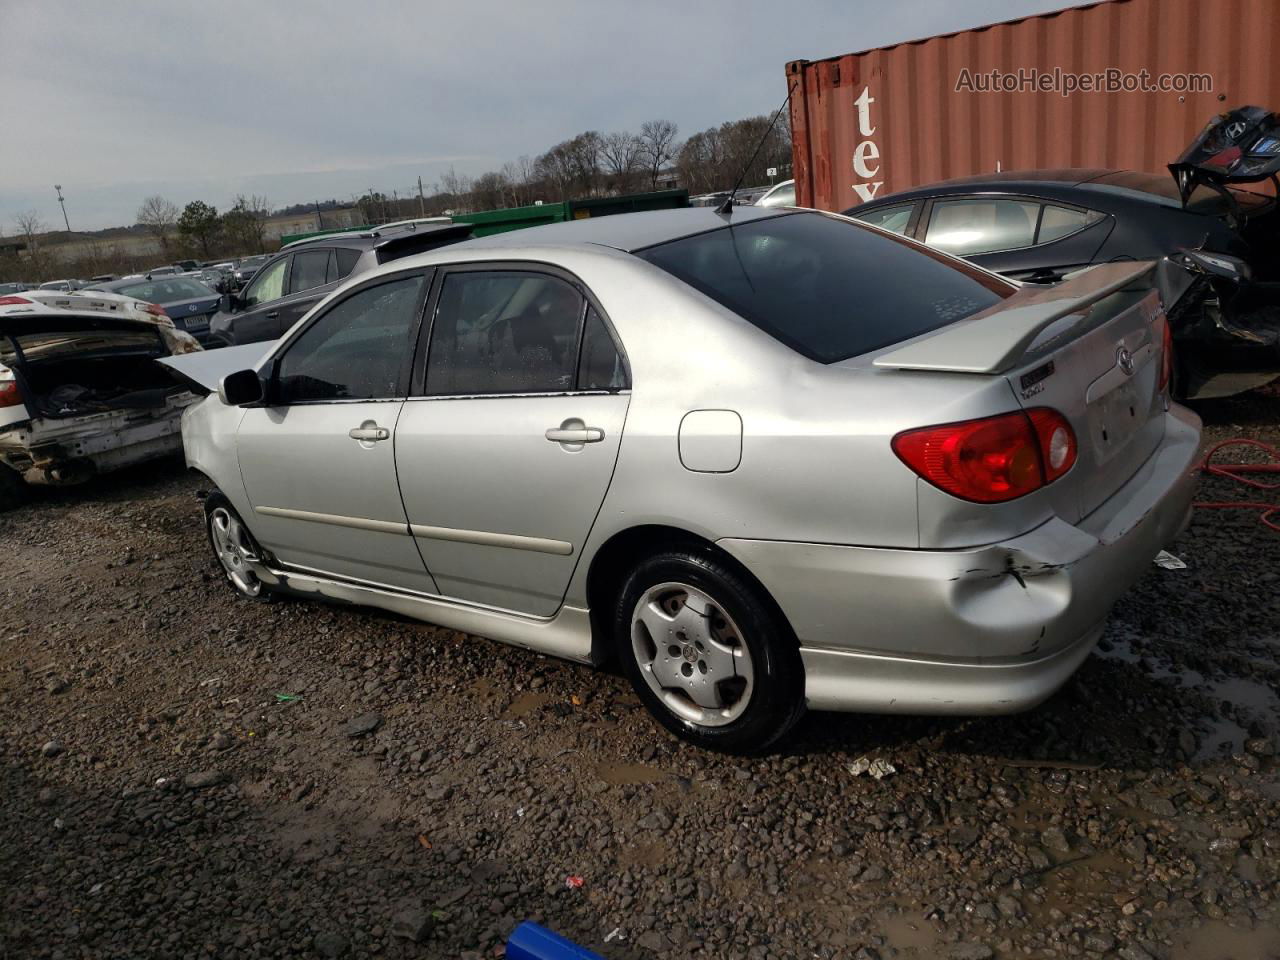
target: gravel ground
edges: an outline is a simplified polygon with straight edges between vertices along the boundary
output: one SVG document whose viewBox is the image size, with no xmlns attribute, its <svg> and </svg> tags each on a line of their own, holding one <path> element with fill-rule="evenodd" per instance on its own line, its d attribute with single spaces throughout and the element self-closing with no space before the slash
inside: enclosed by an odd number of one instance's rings
<svg viewBox="0 0 1280 960">
<path fill-rule="evenodd" d="M 1263 958 L 1280 956 L 1280 785 L 1275 749 L 1280 740 L 1280 539 L 1247 513 L 1202 512 L 1175 548 L 1187 570 L 1153 570 L 1120 603 L 1098 652 L 1060 694 L 1029 715 L 983 719 L 810 716 L 780 754 L 750 761 L 707 754 L 673 741 L 651 722 L 622 680 L 479 639 L 369 611 L 298 601 L 244 603 L 221 584 L 203 539 L 192 479 L 167 464 L 50 495 L 1 519 L 3 621 L 0 642 L 0 957 L 493 957 L 516 922 L 533 917 L 611 958 L 984 957 Z M 1206 441 L 1242 434 L 1280 443 L 1280 391 L 1205 405 Z M 860 757 L 887 759 L 897 771 L 881 781 L 848 769 Z M 1230 499 L 1241 492 L 1225 481 L 1205 480 L 1205 498 Z"/>
</svg>

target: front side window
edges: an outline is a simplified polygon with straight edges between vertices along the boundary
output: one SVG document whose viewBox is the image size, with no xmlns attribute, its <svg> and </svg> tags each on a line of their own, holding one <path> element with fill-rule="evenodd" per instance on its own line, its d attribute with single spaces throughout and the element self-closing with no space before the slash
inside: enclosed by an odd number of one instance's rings
<svg viewBox="0 0 1280 960">
<path fill-rule="evenodd" d="M 449 274 L 443 282 L 433 322 L 426 371 L 426 394 L 435 396 L 565 391 L 573 389 L 578 356 L 578 338 L 585 304 L 582 294 L 568 282 L 554 276 L 520 271 L 469 271 Z"/>
<path fill-rule="evenodd" d="M 412 347 L 411 340 L 425 280 L 420 274 L 360 290 L 328 309 L 290 345 L 279 362 L 274 400 L 281 405 L 307 401 L 387 399 L 404 396 L 401 374 L 406 353 Z"/>
<path fill-rule="evenodd" d="M 674 275 L 801 354 L 819 362 L 830 363 L 898 343 L 977 313 L 1013 294 L 1015 285 L 903 239 L 865 228 L 862 224 L 810 211 L 760 219 L 679 239 L 638 251 L 637 255 Z"/>
<path fill-rule="evenodd" d="M 254 277 L 242 298 L 243 304 L 246 308 L 278 299 L 283 295 L 286 272 L 290 258 L 284 257 L 269 265 Z"/>
<path fill-rule="evenodd" d="M 297 253 L 293 257 L 293 263 L 290 282 L 290 292 L 295 293 L 321 286 L 328 281 L 330 250 L 317 250 Z"/>
<path fill-rule="evenodd" d="M 925 240 L 926 244 L 957 256 L 969 256 L 1030 246 L 1034 243 L 1039 207 L 1037 203 L 1004 198 L 978 197 L 934 201 Z"/>
<path fill-rule="evenodd" d="M 855 211 L 851 213 L 859 220 L 901 235 L 905 235 L 910 219 L 914 203 L 886 207 L 860 214 Z"/>
</svg>

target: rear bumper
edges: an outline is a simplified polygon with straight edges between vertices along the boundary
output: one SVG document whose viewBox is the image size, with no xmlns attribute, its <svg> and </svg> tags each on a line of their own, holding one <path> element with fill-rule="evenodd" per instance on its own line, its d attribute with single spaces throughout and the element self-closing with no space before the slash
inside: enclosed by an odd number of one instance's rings
<svg viewBox="0 0 1280 960">
<path fill-rule="evenodd" d="M 806 699 L 812 708 L 856 711 L 972 714 L 1013 712 L 1034 706 L 1061 687 L 1090 652 L 1116 599 L 1150 568 L 1152 557 L 1185 527 L 1190 515 L 1200 423 L 1193 413 L 1176 406 L 1166 416 L 1165 442 L 1130 480 L 1090 516 L 1075 526 L 1055 518 L 1028 533 L 1004 542 L 961 551 L 904 550 L 770 541 L 722 540 L 719 544 L 746 565 L 762 582 L 786 614 L 799 639 L 806 672 Z"/>
</svg>

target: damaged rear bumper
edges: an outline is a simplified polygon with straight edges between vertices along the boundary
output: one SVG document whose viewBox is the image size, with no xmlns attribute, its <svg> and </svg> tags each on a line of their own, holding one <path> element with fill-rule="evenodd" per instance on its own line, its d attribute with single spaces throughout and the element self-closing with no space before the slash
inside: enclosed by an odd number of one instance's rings
<svg viewBox="0 0 1280 960">
<path fill-rule="evenodd" d="M 183 409 L 198 398 L 189 393 L 174 398 L 163 412 L 141 417 L 131 411 L 117 411 L 59 421 L 39 419 L 0 431 L 0 462 L 21 474 L 26 483 L 40 485 L 69 485 L 82 482 L 95 475 L 178 453 L 182 450 L 181 415 Z"/>
<path fill-rule="evenodd" d="M 1198 418 L 1176 406 L 1166 417 L 1165 441 L 1133 478 L 1087 518 L 1076 525 L 1055 518 L 1026 534 L 1004 542 L 962 551 L 926 551 L 731 539 L 718 541 L 760 579 L 786 614 L 799 639 L 806 673 L 806 699 L 812 708 L 880 712 L 981 714 L 1014 712 L 1034 706 L 1061 687 L 1090 652 L 1116 599 L 1149 569 L 1154 555 L 1184 529 L 1190 515 L 1199 432 Z"/>
</svg>

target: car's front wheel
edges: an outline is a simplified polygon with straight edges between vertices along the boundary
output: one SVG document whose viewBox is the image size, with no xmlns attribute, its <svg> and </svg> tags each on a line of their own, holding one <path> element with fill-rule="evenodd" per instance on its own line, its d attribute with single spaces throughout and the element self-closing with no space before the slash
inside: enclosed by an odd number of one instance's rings
<svg viewBox="0 0 1280 960">
<path fill-rule="evenodd" d="M 255 566 L 259 551 L 238 513 L 222 493 L 213 493 L 205 501 L 206 527 L 211 548 L 228 581 L 237 594 L 247 599 L 256 600 L 270 599 L 271 593 L 256 573 Z"/>
<path fill-rule="evenodd" d="M 613 617 L 618 656 L 634 689 L 657 719 L 677 736 L 701 746 L 738 754 L 764 751 L 783 737 L 803 713 L 803 670 L 793 633 L 765 595 L 737 570 L 703 550 L 677 548 L 663 551 L 641 562 L 624 581 Z"/>
</svg>

